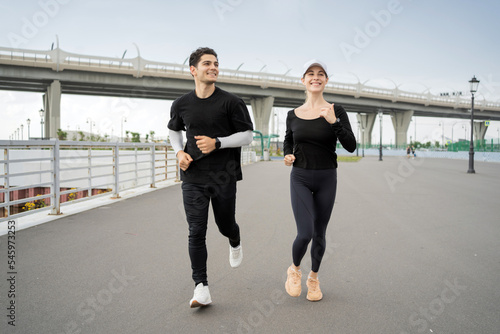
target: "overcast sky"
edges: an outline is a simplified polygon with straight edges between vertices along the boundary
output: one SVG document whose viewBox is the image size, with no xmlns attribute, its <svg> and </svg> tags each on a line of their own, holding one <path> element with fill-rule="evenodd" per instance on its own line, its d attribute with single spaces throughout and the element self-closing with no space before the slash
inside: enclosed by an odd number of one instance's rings
<svg viewBox="0 0 500 334">
<path fill-rule="evenodd" d="M 423 91 L 428 88 L 434 93 L 460 91 L 470 97 L 468 82 L 474 74 L 481 81 L 476 98 L 500 102 L 500 46 L 498 42 L 500 2 L 492 0 L 472 1 L 461 0 L 423 1 L 400 0 L 320 1 L 225 0 L 143 1 L 68 0 L 12 1 L 0 0 L 0 46 L 48 50 L 58 35 L 61 49 L 69 52 L 120 58 L 127 49 L 126 58 L 137 57 L 136 43 L 143 58 L 154 61 L 183 63 L 192 50 L 200 46 L 210 46 L 218 52 L 221 68 L 235 69 L 243 63 L 241 70 L 258 71 L 265 65 L 264 71 L 282 74 L 288 71 L 299 78 L 303 63 L 312 58 L 318 58 L 327 63 L 331 80 L 349 82 L 359 81 L 391 88 L 396 83 L 402 90 Z M 159 136 L 165 136 L 171 101 L 139 100 L 63 95 L 61 123 L 63 130 L 79 128 L 88 132 L 87 117 L 95 122 L 94 132 L 119 135 L 122 116 L 126 118 L 125 129 L 144 134 L 152 130 Z M 0 139 L 7 139 L 23 123 L 25 139 L 27 135 L 26 118 L 32 119 L 31 136 L 40 136 L 40 118 L 37 112 L 42 106 L 42 94 L 0 91 Z M 441 140 L 440 118 L 417 118 L 417 140 Z M 450 138 L 453 124 L 455 140 L 464 137 L 469 125 L 465 120 L 445 119 L 444 123 L 445 137 Z M 384 142 L 394 142 L 394 132 L 389 116 L 384 116 Z M 486 138 L 497 138 L 500 122 L 491 122 Z M 280 132 L 284 132 L 285 109 L 279 110 Z M 373 132 L 374 140 L 378 137 L 378 125 Z M 414 121 L 409 130 L 414 137 Z"/>
</svg>

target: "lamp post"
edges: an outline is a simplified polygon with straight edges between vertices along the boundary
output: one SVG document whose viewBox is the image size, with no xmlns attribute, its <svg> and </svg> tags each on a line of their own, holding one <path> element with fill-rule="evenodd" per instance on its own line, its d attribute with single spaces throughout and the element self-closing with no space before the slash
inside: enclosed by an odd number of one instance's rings
<svg viewBox="0 0 500 334">
<path fill-rule="evenodd" d="M 31 121 L 28 117 L 27 121 L 28 131 L 28 141 L 30 138 L 30 123 Z"/>
<path fill-rule="evenodd" d="M 497 145 L 499 148 L 500 150 L 500 128 L 497 128 Z"/>
<path fill-rule="evenodd" d="M 416 118 L 415 116 L 413 117 L 414 123 L 414 140 L 417 141 L 417 135 L 416 137 L 417 131 L 417 125 Z"/>
<path fill-rule="evenodd" d="M 362 157 L 366 156 L 365 155 L 365 151 L 364 153 L 365 147 L 365 137 L 364 132 L 365 134 L 365 130 L 366 129 L 362 128 Z"/>
<path fill-rule="evenodd" d="M 121 122 L 121 142 L 124 142 L 123 133 L 123 123 L 126 122 L 127 122 L 127 121 L 126 117 L 122 117 Z"/>
<path fill-rule="evenodd" d="M 454 146 L 454 126 L 459 122 L 454 122 L 452 125 L 452 129 L 451 142 L 453 148 Z"/>
<path fill-rule="evenodd" d="M 383 114 L 382 110 L 379 110 L 380 129 L 380 139 L 379 156 L 379 161 L 382 161 L 382 120 Z"/>
<path fill-rule="evenodd" d="M 87 123 L 89 124 L 90 128 L 90 141 L 92 141 L 92 136 L 93 138 L 92 131 L 92 126 L 96 124 L 92 121 L 92 119 L 91 118 L 87 118 Z"/>
<path fill-rule="evenodd" d="M 23 130 L 24 126 L 23 124 L 20 125 L 21 133 L 21 140 L 24 140 L 23 134 Z"/>
<path fill-rule="evenodd" d="M 443 149 L 445 145 L 444 144 L 444 121 L 441 121 L 439 124 L 439 126 L 443 127 L 442 128 L 442 143 Z"/>
<path fill-rule="evenodd" d="M 359 143 L 360 127 L 360 122 L 359 119 L 357 123 L 358 125 L 358 129 L 357 133 L 358 135 L 358 139 L 356 147 L 356 156 L 359 156 Z"/>
<path fill-rule="evenodd" d="M 39 112 L 41 119 L 41 137 L 42 141 L 44 137 L 43 133 L 44 119 L 44 113 L 45 113 L 44 109 L 40 109 Z"/>
<path fill-rule="evenodd" d="M 478 87 L 480 81 L 475 78 L 477 77 L 473 76 L 473 78 L 469 81 L 470 85 L 470 91 L 472 95 L 471 102 L 471 136 L 469 154 L 469 167 L 467 173 L 471 173 L 469 174 L 475 173 L 474 166 L 474 148 L 473 135 L 474 107 L 474 93 L 477 91 Z"/>
</svg>

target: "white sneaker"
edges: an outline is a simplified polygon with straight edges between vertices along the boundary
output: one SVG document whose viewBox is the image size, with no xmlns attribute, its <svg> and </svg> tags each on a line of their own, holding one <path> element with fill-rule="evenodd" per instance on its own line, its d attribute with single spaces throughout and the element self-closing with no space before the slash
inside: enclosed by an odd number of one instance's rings
<svg viewBox="0 0 500 334">
<path fill-rule="evenodd" d="M 229 259 L 231 267 L 235 268 L 239 266 L 240 266 L 241 262 L 242 262 L 243 254 L 241 243 L 240 244 L 240 245 L 235 248 L 234 249 L 231 245 L 230 248 L 230 250 Z"/>
<path fill-rule="evenodd" d="M 211 303 L 213 303 L 212 302 L 208 286 L 204 286 L 203 283 L 199 283 L 195 288 L 193 297 L 190 302 L 190 307 L 193 308 L 199 307 L 201 306 L 205 306 Z"/>
</svg>

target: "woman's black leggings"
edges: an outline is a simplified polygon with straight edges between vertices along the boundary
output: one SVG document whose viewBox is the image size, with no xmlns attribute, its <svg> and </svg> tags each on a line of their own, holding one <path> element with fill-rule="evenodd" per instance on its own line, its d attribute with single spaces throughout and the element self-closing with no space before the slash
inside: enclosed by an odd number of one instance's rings
<svg viewBox="0 0 500 334">
<path fill-rule="evenodd" d="M 325 250 L 326 243 L 325 238 L 326 230 L 333 208 L 336 195 L 337 175 L 337 169 L 310 170 L 301 168 L 293 167 L 291 172 L 290 181 L 291 203 L 297 227 L 297 235 L 292 248 L 292 256 L 294 265 L 299 266 L 303 257 L 306 253 L 309 242 L 312 240 L 311 250 L 312 272 L 318 272 Z"/>
</svg>

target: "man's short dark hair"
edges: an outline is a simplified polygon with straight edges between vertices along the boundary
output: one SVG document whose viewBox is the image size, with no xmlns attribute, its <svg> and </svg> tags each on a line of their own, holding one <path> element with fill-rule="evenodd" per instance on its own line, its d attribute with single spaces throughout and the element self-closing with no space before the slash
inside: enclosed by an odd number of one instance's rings
<svg viewBox="0 0 500 334">
<path fill-rule="evenodd" d="M 189 66 L 193 66 L 197 67 L 198 64 L 200 60 L 203 55 L 208 54 L 213 55 L 218 59 L 217 53 L 212 49 L 207 47 L 201 47 L 191 53 L 189 60 Z"/>
</svg>

